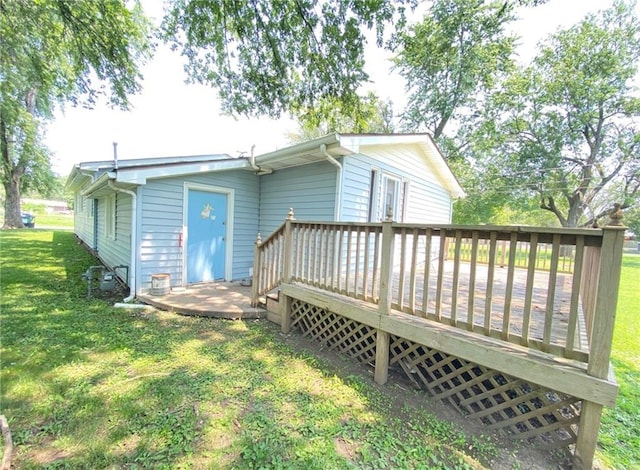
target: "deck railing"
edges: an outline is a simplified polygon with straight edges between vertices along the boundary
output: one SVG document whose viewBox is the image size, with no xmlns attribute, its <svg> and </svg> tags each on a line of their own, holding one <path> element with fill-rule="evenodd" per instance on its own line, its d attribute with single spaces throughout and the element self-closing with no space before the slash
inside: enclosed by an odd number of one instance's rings
<svg viewBox="0 0 640 470">
<path fill-rule="evenodd" d="M 377 304 L 384 293 L 392 309 L 479 334 L 550 353 L 561 357 L 588 362 L 593 325 L 596 320 L 596 297 L 603 249 L 607 250 L 605 257 L 620 264 L 621 254 L 604 245 L 606 231 L 616 233 L 616 229 L 559 229 L 501 226 L 412 225 L 389 222 L 377 223 L 305 222 L 290 220 L 257 247 L 254 271 L 254 299 L 274 288 L 283 280 L 300 283 Z M 389 267 L 389 273 L 381 272 L 385 261 Z M 388 289 L 382 281 L 389 275 Z"/>
<path fill-rule="evenodd" d="M 574 456 L 574 468 L 590 468 L 596 446 L 602 407 L 615 402 L 614 380 L 610 375 L 610 358 L 625 230 L 619 226 L 596 229 L 554 229 L 523 227 L 430 225 L 399 224 L 388 221 L 380 223 L 304 222 L 294 221 L 291 212 L 289 218 L 266 242 L 257 241 L 255 255 L 253 300 L 282 284 L 281 327 L 287 333 L 291 327 L 292 294 L 318 305 L 331 305 L 345 315 L 376 330 L 374 379 L 381 384 L 386 383 L 389 366 L 391 332 L 449 354 L 499 370 L 582 398 L 579 429 Z M 572 384 L 581 374 L 588 376 L 578 391 Z M 336 294 L 359 300 L 347 302 Z"/>
</svg>

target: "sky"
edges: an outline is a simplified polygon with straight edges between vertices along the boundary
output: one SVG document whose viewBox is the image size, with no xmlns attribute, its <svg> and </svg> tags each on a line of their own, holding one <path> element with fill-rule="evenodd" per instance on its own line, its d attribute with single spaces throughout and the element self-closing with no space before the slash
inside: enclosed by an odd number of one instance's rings
<svg viewBox="0 0 640 470">
<path fill-rule="evenodd" d="M 227 153 L 232 156 L 249 153 L 253 144 L 257 155 L 288 146 L 287 133 L 297 130 L 296 122 L 287 118 L 276 120 L 261 118 L 232 117 L 222 114 L 215 89 L 202 85 L 186 84 L 182 57 L 160 43 L 154 57 L 143 69 L 143 91 L 131 98 L 131 110 L 125 111 L 112 109 L 105 103 L 100 103 L 93 109 L 67 107 L 56 111 L 53 119 L 47 126 L 45 143 L 52 152 L 52 169 L 60 175 L 68 175 L 74 164 L 86 161 L 109 160 L 113 158 L 113 142 L 118 142 L 118 159 Z M 587 12 L 605 8 L 611 4 L 611 0 L 551 0 L 546 4 L 527 10 L 520 21 L 514 24 L 514 31 L 522 37 L 519 53 L 525 63 L 533 56 L 537 42 L 561 27 L 567 27 L 581 20 Z M 366 56 L 366 70 L 373 81 L 369 85 L 383 100 L 392 99 L 397 113 L 405 101 L 403 79 L 390 71 L 389 55 L 371 49 Z M 159 0 L 142 0 L 143 7 L 150 17 L 160 19 L 163 11 Z M 640 4 L 635 8 L 640 11 Z"/>
</svg>

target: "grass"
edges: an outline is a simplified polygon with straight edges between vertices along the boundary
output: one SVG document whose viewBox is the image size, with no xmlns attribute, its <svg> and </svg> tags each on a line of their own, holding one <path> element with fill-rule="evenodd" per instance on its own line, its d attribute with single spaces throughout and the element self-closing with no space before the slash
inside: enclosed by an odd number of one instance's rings
<svg viewBox="0 0 640 470">
<path fill-rule="evenodd" d="M 367 375 L 343 371 L 311 354 L 288 345 L 276 326 L 264 321 L 235 322 L 179 316 L 156 311 L 142 312 L 112 308 L 113 299 L 86 299 L 86 287 L 79 276 L 94 260 L 75 241 L 71 232 L 35 230 L 1 231 L 2 351 L 1 385 L 2 413 L 8 418 L 16 447 L 13 459 L 14 468 L 87 468 L 268 468 L 272 469 L 433 468 L 488 468 L 498 451 L 490 439 L 466 434 L 460 428 L 439 419 L 417 403 L 399 403 L 390 387 L 377 387 Z"/>
<path fill-rule="evenodd" d="M 48 227 L 67 228 L 72 229 L 74 220 L 72 214 L 56 214 L 36 213 L 35 226 L 36 228 L 41 227 Z"/>
<path fill-rule="evenodd" d="M 640 340 L 640 298 L 637 287 L 637 281 L 640 277 L 640 254 L 625 254 L 623 260 L 622 276 L 620 285 L 613 346 L 612 361 L 620 388 L 616 408 L 605 410 L 601 430 L 599 459 L 616 469 L 640 469 Z"/>
</svg>

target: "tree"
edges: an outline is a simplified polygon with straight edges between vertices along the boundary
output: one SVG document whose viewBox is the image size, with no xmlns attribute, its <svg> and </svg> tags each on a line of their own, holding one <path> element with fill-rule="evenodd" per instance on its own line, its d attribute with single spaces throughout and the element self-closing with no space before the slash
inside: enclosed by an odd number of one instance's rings
<svg viewBox="0 0 640 470">
<path fill-rule="evenodd" d="M 324 101 L 303 113 L 299 113 L 298 118 L 300 125 L 298 132 L 289 134 L 289 139 L 292 143 L 301 142 L 325 135 L 332 132 L 345 133 L 394 133 L 394 125 L 393 105 L 391 101 L 384 101 L 377 97 L 373 92 L 369 92 L 361 101 L 352 106 L 347 106 L 334 99 Z"/>
<path fill-rule="evenodd" d="M 377 45 L 382 46 L 385 26 L 392 22 L 401 28 L 404 23 L 404 2 L 391 0 L 362 1 L 358 0 L 297 0 L 293 1 L 273 0 L 255 0 L 248 2 L 232 0 L 172 0 L 171 7 L 163 22 L 164 37 L 188 59 L 186 70 L 192 81 L 217 87 L 225 111 L 233 114 L 279 116 L 284 112 L 296 115 L 337 102 L 344 109 L 355 108 L 360 101 L 359 87 L 369 79 L 363 68 L 367 29 L 375 29 Z"/>
<path fill-rule="evenodd" d="M 486 2 L 482 0 L 436 0 L 426 14 L 422 22 L 412 26 L 407 32 L 399 33 L 395 41 L 398 51 L 394 61 L 395 67 L 406 80 L 409 103 L 402 117 L 404 127 L 411 130 L 425 130 L 431 133 L 436 141 L 445 136 L 445 128 L 455 120 L 453 127 L 457 129 L 462 119 L 472 114 L 477 107 L 484 93 L 492 89 L 498 75 L 510 71 L 513 65 L 512 57 L 516 37 L 506 34 L 505 25 L 514 19 L 514 2 L 499 0 Z"/>
<path fill-rule="evenodd" d="M 41 143 L 42 122 L 51 116 L 55 106 L 67 103 L 91 106 L 102 95 L 107 95 L 112 105 L 128 108 L 128 95 L 140 90 L 140 67 L 149 55 L 151 48 L 151 28 L 138 2 L 129 10 L 121 0 L 42 0 L 38 2 L 26 1 L 0 1 L 0 98 L 0 158 L 2 163 L 0 175 L 6 193 L 4 227 L 21 227 L 20 206 L 20 191 L 28 185 L 39 185 L 52 178 L 47 150 Z"/>
<path fill-rule="evenodd" d="M 500 183 L 510 188 L 513 193 L 538 194 L 541 208 L 554 214 L 562 226 L 569 227 L 592 224 L 607 213 L 615 201 L 625 208 L 637 204 L 640 174 L 640 98 L 633 84 L 640 58 L 640 24 L 633 11 L 633 5 L 617 1 L 611 9 L 590 15 L 577 25 L 553 35 L 545 42 L 531 65 L 515 72 L 504 84 L 502 91 L 495 94 L 478 138 L 485 140 L 485 145 L 493 148 L 484 164 L 504 169 Z"/>
</svg>

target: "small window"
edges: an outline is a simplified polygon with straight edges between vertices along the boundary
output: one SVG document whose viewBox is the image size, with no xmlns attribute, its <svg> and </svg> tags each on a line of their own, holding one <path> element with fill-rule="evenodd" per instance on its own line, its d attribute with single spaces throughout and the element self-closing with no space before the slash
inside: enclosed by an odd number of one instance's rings
<svg viewBox="0 0 640 470">
<path fill-rule="evenodd" d="M 405 217 L 408 183 L 399 177 L 384 173 L 379 177 L 377 169 L 371 172 L 369 207 L 369 221 L 374 222 L 379 222 L 385 220 L 390 212 L 394 221 L 402 222 Z"/>
<path fill-rule="evenodd" d="M 106 197 L 105 202 L 105 235 L 111 239 L 115 239 L 116 231 L 116 194 Z"/>
</svg>

